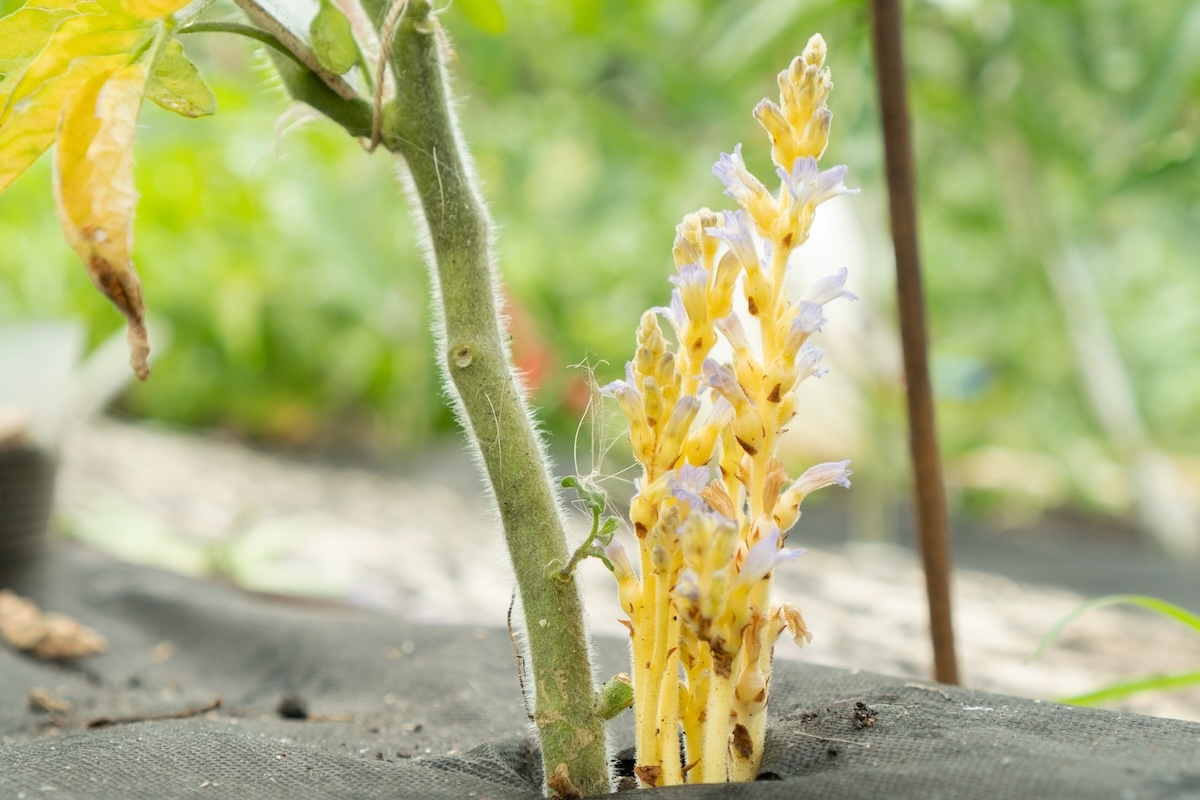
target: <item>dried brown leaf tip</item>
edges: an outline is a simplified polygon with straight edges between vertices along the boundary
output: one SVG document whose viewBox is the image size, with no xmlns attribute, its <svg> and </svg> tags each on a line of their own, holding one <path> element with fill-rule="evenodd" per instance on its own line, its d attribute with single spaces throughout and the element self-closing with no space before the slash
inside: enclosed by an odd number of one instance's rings
<svg viewBox="0 0 1200 800">
<path fill-rule="evenodd" d="M 41 611 L 36 604 L 8 590 L 0 590 L 0 637 L 14 647 L 31 653 L 36 658 L 48 660 L 69 660 L 104 651 L 108 642 L 102 635 L 73 619 L 58 613 Z"/>
<path fill-rule="evenodd" d="M 641 765 L 635 767 L 634 772 L 637 778 L 641 781 L 644 786 L 651 787 L 660 785 L 662 774 L 662 767 L 658 765 Z"/>
<path fill-rule="evenodd" d="M 579 789 L 571 782 L 568 769 L 566 763 L 560 763 L 555 769 L 553 774 L 546 782 L 552 793 L 551 797 L 555 800 L 580 800 L 583 796 Z"/>
</svg>

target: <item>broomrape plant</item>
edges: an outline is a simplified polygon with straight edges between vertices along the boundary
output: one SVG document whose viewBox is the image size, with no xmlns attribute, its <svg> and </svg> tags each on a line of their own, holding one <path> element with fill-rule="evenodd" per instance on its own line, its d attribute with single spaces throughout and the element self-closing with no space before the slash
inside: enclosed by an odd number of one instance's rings
<svg viewBox="0 0 1200 800">
<path fill-rule="evenodd" d="M 640 318 L 636 353 L 623 378 L 604 387 L 625 412 L 634 455 L 642 468 L 629 516 L 638 543 L 639 571 L 616 540 L 605 547 L 631 637 L 638 779 L 646 786 L 753 780 L 761 763 L 774 643 L 786 629 L 801 647 L 812 638 L 798 607 L 769 600 L 773 568 L 805 552 L 782 546 L 807 494 L 833 483 L 849 487 L 848 461 L 818 464 L 791 481 L 777 455 L 781 435 L 797 412 L 797 389 L 805 379 L 823 374 L 822 351 L 808 340 L 822 328 L 825 303 L 855 296 L 845 289 L 846 269 L 815 283 L 798 299 L 789 300 L 784 286 L 790 255 L 807 240 L 818 204 L 851 191 L 844 186 L 845 166 L 819 170 L 832 118 L 825 102 L 832 86 L 823 39 L 818 34 L 779 77 L 780 104 L 764 99 L 753 113 L 770 137 L 780 188 L 774 195 L 745 167 L 740 145 L 721 157 L 712 170 L 741 208 L 717 213 L 706 209 L 687 215 L 678 227 L 673 251 L 677 272 L 669 306 L 650 310 Z M 712 355 L 720 338 L 733 353 L 727 362 Z M 671 325 L 675 343 L 669 345 L 658 322 L 661 315 Z M 745 301 L 745 318 L 735 311 L 739 287 Z"/>
</svg>

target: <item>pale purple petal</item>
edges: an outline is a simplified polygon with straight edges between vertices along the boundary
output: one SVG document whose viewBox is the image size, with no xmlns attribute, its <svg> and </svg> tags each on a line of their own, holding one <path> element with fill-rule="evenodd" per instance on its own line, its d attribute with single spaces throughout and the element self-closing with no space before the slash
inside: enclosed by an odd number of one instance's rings
<svg viewBox="0 0 1200 800">
<path fill-rule="evenodd" d="M 738 576 L 740 581 L 752 583 L 765 577 L 778 565 L 798 557 L 806 552 L 803 548 L 779 548 L 780 531 L 777 527 L 773 528 L 749 550 Z"/>
<path fill-rule="evenodd" d="M 732 154 L 722 153 L 718 161 L 713 168 L 713 173 L 726 186 L 725 193 L 743 206 L 748 206 L 754 199 L 767 193 L 766 187 L 748 171 L 741 155 L 741 144 L 739 143 Z"/>
<path fill-rule="evenodd" d="M 637 575 L 629 559 L 626 551 L 620 542 L 615 539 L 603 548 L 605 556 L 611 564 L 614 576 L 619 582 L 627 580 L 637 580 Z"/>
<path fill-rule="evenodd" d="M 825 353 L 822 349 L 807 342 L 800 348 L 797 364 L 797 381 L 801 381 L 809 377 L 820 377 L 829 371 L 819 365 Z"/>
<path fill-rule="evenodd" d="M 687 316 L 682 297 L 678 289 L 674 289 L 672 293 L 669 306 L 655 306 L 650 310 L 659 314 L 669 322 L 678 335 L 687 326 Z"/>
<path fill-rule="evenodd" d="M 801 157 L 796 159 L 790 172 L 777 166 L 777 172 L 783 181 L 796 206 L 804 206 L 810 204 L 815 207 L 825 201 L 844 194 L 854 193 L 858 191 L 847 188 L 844 184 L 847 166 L 837 166 L 823 172 L 820 171 L 815 158 L 809 157 Z"/>
<path fill-rule="evenodd" d="M 848 271 L 844 266 L 836 274 L 828 276 L 814 283 L 803 295 L 804 300 L 823 305 L 835 299 L 844 298 L 851 300 L 857 300 L 858 296 L 844 288 L 848 275 Z"/>
<path fill-rule="evenodd" d="M 759 258 L 752 228 L 748 214 L 743 210 L 723 211 L 723 225 L 706 228 L 705 232 L 711 236 L 721 239 L 744 267 L 753 267 L 759 265 Z"/>
<path fill-rule="evenodd" d="M 823 315 L 823 308 L 822 304 L 802 299 L 798 304 L 798 312 L 791 327 L 800 333 L 808 334 L 820 331 L 822 326 L 827 320 Z"/>
<path fill-rule="evenodd" d="M 812 157 L 801 157 L 796 159 L 790 171 L 777 166 L 776 171 L 793 198 L 800 203 L 807 202 L 807 196 L 820 177 L 820 171 L 816 159 Z"/>
<path fill-rule="evenodd" d="M 801 300 L 798 305 L 797 314 L 790 326 L 784 344 L 784 350 L 788 358 L 794 358 L 810 334 L 821 330 L 821 325 L 828 321 L 823 317 L 823 308 L 821 304 L 805 300 Z"/>
<path fill-rule="evenodd" d="M 802 497 L 821 488 L 837 484 L 845 488 L 850 488 L 850 477 L 853 473 L 849 468 L 850 460 L 845 460 L 838 462 L 827 462 L 812 466 L 793 482 L 789 488 L 789 492 L 797 493 Z"/>
<path fill-rule="evenodd" d="M 708 508 L 701 496 L 701 492 L 707 487 L 711 479 L 711 474 L 707 466 L 683 465 L 667 480 L 673 495 L 678 501 L 689 503 L 692 510 L 698 511 Z"/>
<path fill-rule="evenodd" d="M 736 400 L 745 400 L 745 394 L 732 370 L 727 366 L 722 364 L 711 358 L 706 358 L 702 365 L 702 382 L 710 387 L 732 403 Z"/>
<path fill-rule="evenodd" d="M 840 195 L 857 193 L 861 190 L 847 188 L 844 184 L 844 179 L 848 168 L 844 165 L 839 165 L 822 172 L 817 183 L 815 196 L 811 201 L 816 205 Z"/>
<path fill-rule="evenodd" d="M 600 387 L 600 392 L 604 395 L 613 397 L 619 399 L 630 399 L 633 397 L 640 399 L 640 394 L 634 386 L 629 382 L 622 380 L 617 380 Z"/>
<path fill-rule="evenodd" d="M 740 319 L 735 313 L 715 321 L 715 325 L 724 336 L 736 353 L 742 353 L 750 349 L 750 342 Z"/>
<path fill-rule="evenodd" d="M 642 397 L 636 386 L 632 370 L 632 363 L 627 361 L 626 370 L 626 379 L 614 381 L 601 387 L 600 392 L 604 395 L 614 397 L 618 401 L 626 415 L 631 421 L 640 414 L 642 403 Z"/>
<path fill-rule="evenodd" d="M 709 423 L 721 427 L 732 422 L 736 416 L 736 411 L 732 405 L 725 397 L 718 395 L 713 405 L 709 415 Z"/>
</svg>

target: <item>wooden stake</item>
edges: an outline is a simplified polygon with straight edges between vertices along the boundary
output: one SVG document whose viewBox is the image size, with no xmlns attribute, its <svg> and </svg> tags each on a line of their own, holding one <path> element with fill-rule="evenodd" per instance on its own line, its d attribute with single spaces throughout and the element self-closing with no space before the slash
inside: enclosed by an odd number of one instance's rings
<svg viewBox="0 0 1200 800">
<path fill-rule="evenodd" d="M 913 165 L 902 36 L 902 16 L 898 0 L 872 0 L 872 29 L 884 143 L 890 215 L 897 270 L 898 308 L 906 378 L 911 457 L 914 469 L 917 526 L 929 600 L 935 679 L 944 683 L 959 683 L 951 611 L 949 526 L 927 362 L 927 339 L 917 231 Z"/>
</svg>

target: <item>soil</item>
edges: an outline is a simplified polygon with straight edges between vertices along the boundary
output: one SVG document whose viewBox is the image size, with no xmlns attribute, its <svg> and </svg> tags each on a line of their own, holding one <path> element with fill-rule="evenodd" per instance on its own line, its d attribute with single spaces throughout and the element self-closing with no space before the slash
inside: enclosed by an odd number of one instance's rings
<svg viewBox="0 0 1200 800">
<path fill-rule="evenodd" d="M 287 457 L 258 451 L 240 442 L 103 419 L 75 431 L 64 441 L 58 490 L 58 528 L 113 555 L 186 573 L 209 575 L 261 592 L 331 600 L 379 609 L 412 620 L 504 629 L 512 592 L 507 560 L 489 502 L 479 488 L 470 459 L 458 443 L 446 445 L 406 469 L 380 469 Z M 1145 591 L 1200 610 L 1200 591 L 1191 565 L 1173 563 L 1142 551 L 1128 536 L 1098 536 L 1074 519 L 1051 518 L 1018 529 L 980 522 L 955 525 L 955 613 L 961 672 L 970 688 L 1047 699 L 1090 690 L 1115 680 L 1194 670 L 1200 662 L 1200 639 L 1177 623 L 1130 609 L 1104 608 L 1079 619 L 1040 661 L 1028 662 L 1040 637 L 1065 615 L 1098 593 Z M 810 551 L 776 573 L 776 597 L 800 605 L 816 638 L 804 651 L 781 641 L 776 657 L 924 680 L 931 672 L 923 580 L 903 523 L 897 523 L 892 543 L 860 544 L 845 541 L 847 507 L 839 500 L 810 508 L 788 541 Z M 587 560 L 580 567 L 594 631 L 621 637 L 615 588 L 602 565 Z M 1114 707 L 1153 715 L 1200 720 L 1200 689 L 1142 695 Z M 582 516 L 574 520 L 573 541 L 581 542 L 590 526 Z"/>
</svg>

